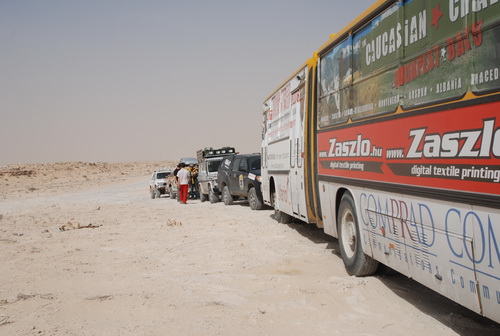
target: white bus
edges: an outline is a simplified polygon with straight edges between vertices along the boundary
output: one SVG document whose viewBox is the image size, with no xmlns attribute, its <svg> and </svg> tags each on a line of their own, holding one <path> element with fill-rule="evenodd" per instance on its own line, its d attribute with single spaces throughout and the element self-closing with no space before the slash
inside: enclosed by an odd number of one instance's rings
<svg viewBox="0 0 500 336">
<path fill-rule="evenodd" d="M 262 187 L 264 203 L 274 207 L 276 220 L 286 223 L 295 218 L 322 227 L 325 233 L 338 238 L 343 261 L 349 274 L 359 276 L 374 274 L 380 262 L 490 319 L 500 323 L 500 1 L 409 0 L 405 1 L 378 1 L 341 31 L 334 35 L 263 102 Z"/>
</svg>

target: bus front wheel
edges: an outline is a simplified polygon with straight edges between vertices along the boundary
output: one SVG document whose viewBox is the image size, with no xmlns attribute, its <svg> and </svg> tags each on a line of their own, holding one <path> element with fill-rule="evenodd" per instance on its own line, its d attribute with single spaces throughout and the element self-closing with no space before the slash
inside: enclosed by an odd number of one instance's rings
<svg viewBox="0 0 500 336">
<path fill-rule="evenodd" d="M 346 193 L 342 198 L 340 205 L 338 214 L 339 236 L 339 245 L 342 258 L 346 269 L 349 275 L 360 276 L 372 275 L 377 269 L 379 263 L 364 253 L 362 248 L 360 231 L 359 227 L 353 199 L 351 195 Z"/>
</svg>

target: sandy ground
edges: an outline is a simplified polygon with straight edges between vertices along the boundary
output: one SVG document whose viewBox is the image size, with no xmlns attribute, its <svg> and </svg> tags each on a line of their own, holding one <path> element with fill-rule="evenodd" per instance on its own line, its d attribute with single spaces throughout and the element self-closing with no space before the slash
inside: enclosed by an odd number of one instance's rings
<svg viewBox="0 0 500 336">
<path fill-rule="evenodd" d="M 0 335 L 330 335 L 500 335 L 499 325 L 451 302 L 398 274 L 386 270 L 373 277 L 357 278 L 348 276 L 338 255 L 337 242 L 312 226 L 299 223 L 285 225 L 274 222 L 272 210 L 251 211 L 245 201 L 229 206 L 191 200 L 184 206 L 169 198 L 150 199 L 147 180 L 155 168 L 169 163 L 142 162 L 118 164 L 77 162 L 53 164 L 13 165 L 0 168 Z"/>
</svg>

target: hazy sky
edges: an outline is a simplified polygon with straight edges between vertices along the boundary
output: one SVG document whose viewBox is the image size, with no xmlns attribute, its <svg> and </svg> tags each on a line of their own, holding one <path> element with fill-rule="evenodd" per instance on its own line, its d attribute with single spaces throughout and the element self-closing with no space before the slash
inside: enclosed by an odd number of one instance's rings
<svg viewBox="0 0 500 336">
<path fill-rule="evenodd" d="M 196 150 L 205 147 L 235 146 L 239 152 L 260 152 L 262 101 L 284 80 L 304 62 L 334 33 L 342 28 L 372 4 L 375 0 L 282 0 L 175 0 L 124 0 L 0 0 L 0 165 L 15 163 L 39 163 L 73 161 L 96 162 L 119 162 L 143 160 L 174 160 L 186 156 L 195 156 Z"/>
</svg>

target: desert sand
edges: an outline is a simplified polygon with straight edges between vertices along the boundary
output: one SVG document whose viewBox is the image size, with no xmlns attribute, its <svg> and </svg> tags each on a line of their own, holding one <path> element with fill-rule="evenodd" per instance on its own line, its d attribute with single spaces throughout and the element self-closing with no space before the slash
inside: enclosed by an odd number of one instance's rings
<svg viewBox="0 0 500 336">
<path fill-rule="evenodd" d="M 500 325 L 461 307 L 399 274 L 383 269 L 375 276 L 360 278 L 348 276 L 339 257 L 337 241 L 313 226 L 298 222 L 287 225 L 276 223 L 271 209 L 252 211 L 243 200 L 231 206 L 191 200 L 185 206 L 169 198 L 151 199 L 148 190 L 148 179 L 155 167 L 171 165 L 172 162 L 94 163 L 70 162 L 66 163 L 12 165 L 0 167 L 0 335 L 331 335 L 500 335 Z"/>
</svg>

